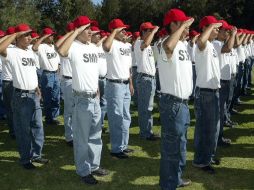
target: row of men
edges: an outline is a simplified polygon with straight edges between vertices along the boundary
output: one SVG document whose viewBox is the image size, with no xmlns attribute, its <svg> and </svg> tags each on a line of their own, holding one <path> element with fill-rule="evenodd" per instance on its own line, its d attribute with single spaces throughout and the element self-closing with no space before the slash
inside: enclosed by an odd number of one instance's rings
<svg viewBox="0 0 254 190">
<path fill-rule="evenodd" d="M 128 158 L 128 154 L 134 150 L 128 148 L 129 128 L 131 122 L 130 109 L 131 95 L 137 94 L 140 132 L 140 136 L 147 140 L 155 140 L 159 138 L 152 132 L 152 114 L 156 73 L 155 62 L 157 62 L 160 86 L 161 149 L 160 184 L 162 189 L 174 189 L 180 186 L 190 185 L 190 181 L 182 180 L 182 173 L 186 163 L 186 135 L 190 120 L 188 100 L 193 91 L 192 61 L 195 65 L 196 76 L 195 101 L 195 113 L 196 117 L 195 138 L 195 152 L 193 165 L 209 173 L 215 173 L 211 164 L 220 164 L 215 155 L 218 142 L 226 145 L 231 142 L 223 137 L 223 130 L 228 100 L 230 89 L 233 97 L 231 102 L 237 100 L 242 85 L 234 90 L 234 84 L 237 64 L 240 72 L 242 65 L 247 71 L 251 71 L 249 61 L 253 53 L 253 34 L 242 31 L 237 32 L 236 28 L 211 16 L 204 17 L 200 22 L 201 35 L 194 35 L 187 46 L 185 42 L 190 27 L 194 20 L 179 9 L 172 9 L 164 16 L 164 26 L 169 34 L 156 41 L 153 52 L 151 44 L 159 28 L 147 22 L 140 25 L 141 39 L 133 40 L 133 45 L 126 43 L 126 30 L 129 26 L 125 24 L 119 19 L 112 20 L 109 24 L 110 33 L 108 37 L 101 38 L 99 27 L 92 25 L 91 20 L 85 16 L 80 16 L 68 25 L 68 32 L 53 45 L 53 31 L 47 27 L 43 32 L 44 36 L 34 41 L 30 49 L 31 37 L 31 28 L 25 24 L 21 24 L 16 27 L 14 33 L 3 37 L 0 44 L 0 51 L 3 58 L 3 65 L 10 67 L 13 82 L 3 80 L 3 90 L 8 82 L 13 89 L 12 109 L 13 113 L 13 125 L 22 164 L 27 169 L 35 168 L 32 162 L 48 163 L 47 159 L 41 158 L 41 152 L 44 142 L 40 101 L 40 92 L 36 70 L 39 66 L 43 71 L 40 79 L 44 106 L 46 115 L 46 123 L 57 124 L 56 118 L 59 111 L 59 81 L 57 72 L 59 63 L 61 63 L 62 88 L 64 99 L 65 140 L 73 145 L 76 170 L 85 183 L 96 184 L 97 182 L 93 175 L 107 175 L 108 171 L 100 167 L 100 163 L 102 144 L 101 137 L 102 123 L 106 111 L 108 117 L 110 134 L 111 150 L 111 156 L 119 158 Z M 134 75 L 137 62 L 137 78 L 135 83 L 131 82 Z M 243 78 L 238 71 L 238 77 L 240 84 Z M 9 46 L 16 39 L 16 46 Z M 232 108 L 235 103 L 229 103 Z M 244 83 L 243 90 L 247 87 Z"/>
</svg>

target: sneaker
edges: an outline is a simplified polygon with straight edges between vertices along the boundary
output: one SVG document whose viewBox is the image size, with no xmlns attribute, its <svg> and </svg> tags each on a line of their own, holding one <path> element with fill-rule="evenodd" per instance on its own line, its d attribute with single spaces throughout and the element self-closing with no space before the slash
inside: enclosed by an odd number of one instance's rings
<svg viewBox="0 0 254 190">
<path fill-rule="evenodd" d="M 98 181 L 94 178 L 95 177 L 91 174 L 88 175 L 81 178 L 82 182 L 86 183 L 87 184 L 94 185 L 98 183 Z"/>
<path fill-rule="evenodd" d="M 28 170 L 35 169 L 37 167 L 35 166 L 30 162 L 26 164 L 23 164 L 23 167 Z"/>
<path fill-rule="evenodd" d="M 45 164 L 49 163 L 49 160 L 44 158 L 35 158 L 37 159 L 32 159 L 32 162 L 43 164 Z"/>
<path fill-rule="evenodd" d="M 123 150 L 123 152 L 127 154 L 130 153 L 134 152 L 134 150 L 132 149 L 126 148 L 128 149 Z"/>
<path fill-rule="evenodd" d="M 191 185 L 192 181 L 191 183 L 191 180 L 187 179 L 186 180 L 182 180 L 182 183 L 178 185 L 177 184 L 177 188 L 184 187 Z"/>
<path fill-rule="evenodd" d="M 96 170 L 91 172 L 92 175 L 99 176 L 104 176 L 109 175 L 109 171 L 100 167 L 100 168 Z"/>
<path fill-rule="evenodd" d="M 66 143 L 69 147 L 73 147 L 73 140 L 69 141 L 66 141 Z"/>
<path fill-rule="evenodd" d="M 114 157 L 120 159 L 126 159 L 130 157 L 126 154 L 127 153 L 121 152 L 117 153 L 110 153 L 112 157 Z"/>
<path fill-rule="evenodd" d="M 203 167 L 201 167 L 202 170 L 210 174 L 215 174 L 215 172 L 214 168 L 210 165 Z"/>
<path fill-rule="evenodd" d="M 151 136 L 146 138 L 146 140 L 151 141 L 156 141 L 160 139 L 161 138 L 157 135 L 153 134 Z"/>
<path fill-rule="evenodd" d="M 211 160 L 211 164 L 214 165 L 220 165 L 220 160 L 215 158 L 212 158 Z"/>
</svg>

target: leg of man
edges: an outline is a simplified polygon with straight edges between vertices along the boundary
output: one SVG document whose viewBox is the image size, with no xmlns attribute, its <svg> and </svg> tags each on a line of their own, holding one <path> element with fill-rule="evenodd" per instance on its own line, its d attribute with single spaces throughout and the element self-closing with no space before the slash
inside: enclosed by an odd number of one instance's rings
<svg viewBox="0 0 254 190">
<path fill-rule="evenodd" d="M 134 91 L 134 95 L 132 97 L 133 101 L 135 106 L 138 106 L 138 98 L 137 83 L 137 78 L 138 76 L 137 67 L 132 67 L 132 79 Z"/>
<path fill-rule="evenodd" d="M 99 82 L 100 98 L 101 115 L 101 127 L 104 128 L 104 119 L 107 112 L 107 102 L 105 96 L 106 79 L 106 78 L 103 79 L 100 79 Z"/>
<path fill-rule="evenodd" d="M 52 114 L 51 118 L 54 120 L 56 120 L 59 115 L 60 109 L 60 83 L 58 75 L 58 73 L 53 73 L 53 85 L 52 92 L 51 109 L 51 114 Z"/>
</svg>

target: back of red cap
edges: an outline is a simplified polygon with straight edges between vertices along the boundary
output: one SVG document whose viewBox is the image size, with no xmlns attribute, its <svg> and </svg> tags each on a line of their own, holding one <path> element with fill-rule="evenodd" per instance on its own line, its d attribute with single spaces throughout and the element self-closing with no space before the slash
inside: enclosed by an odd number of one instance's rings
<svg viewBox="0 0 254 190">
<path fill-rule="evenodd" d="M 11 26 L 9 27 L 8 27 L 6 31 L 6 35 L 10 35 L 15 33 L 15 27 Z"/>
</svg>

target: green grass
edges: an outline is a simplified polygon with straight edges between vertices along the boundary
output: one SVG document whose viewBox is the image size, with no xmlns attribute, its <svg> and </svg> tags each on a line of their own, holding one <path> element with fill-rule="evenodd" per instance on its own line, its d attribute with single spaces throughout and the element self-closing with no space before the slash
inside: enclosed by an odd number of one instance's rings
<svg viewBox="0 0 254 190">
<path fill-rule="evenodd" d="M 129 159 L 123 160 L 118 160 L 114 159 L 109 155 L 110 149 L 108 134 L 103 135 L 103 141 L 104 145 L 103 149 L 101 165 L 110 170 L 110 175 L 106 177 L 102 177 L 98 178 L 100 182 L 95 186 L 89 186 L 81 183 L 80 178 L 76 175 L 73 158 L 73 151 L 71 147 L 66 146 L 63 135 L 64 131 L 63 125 L 52 127 L 45 127 L 45 144 L 43 154 L 52 161 L 47 165 L 38 165 L 37 169 L 33 171 L 25 171 L 18 163 L 18 155 L 15 142 L 9 138 L 6 123 L 0 121 L 0 190 L 7 190 L 79 190 L 83 189 L 90 190 L 158 190 L 160 149 L 160 142 L 150 142 L 140 140 L 138 133 L 139 129 L 137 125 L 137 113 L 135 109 L 132 113 L 132 125 L 130 131 L 130 148 L 136 149 Z M 252 95 L 247 97 L 242 98 L 245 104 L 238 107 L 240 114 L 233 117 L 233 120 L 239 122 L 239 127 L 225 130 L 225 136 L 231 138 L 233 142 L 233 146 L 226 148 L 218 148 L 218 155 L 222 160 L 221 166 L 216 166 L 216 175 L 210 175 L 192 167 L 193 151 L 193 138 L 195 122 L 192 103 L 190 106 L 192 119 L 191 124 L 188 130 L 188 140 L 187 167 L 184 173 L 184 178 L 192 179 L 193 185 L 182 189 L 187 190 L 231 190 L 242 189 L 249 190 L 254 189 L 254 91 L 252 91 Z M 158 120 L 159 116 L 157 106 L 154 111 L 155 133 L 160 133 L 160 126 Z M 63 116 L 58 119 L 63 123 Z"/>
</svg>

